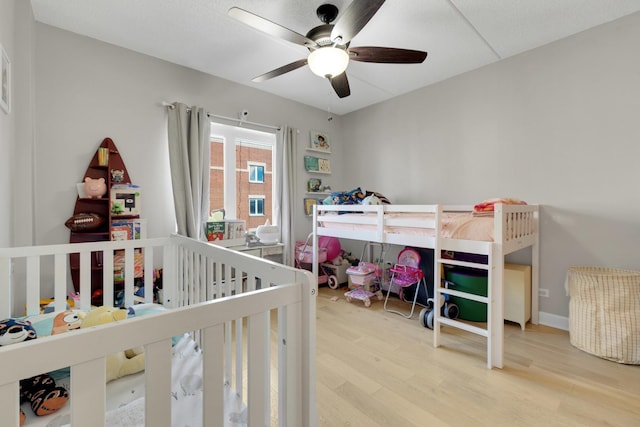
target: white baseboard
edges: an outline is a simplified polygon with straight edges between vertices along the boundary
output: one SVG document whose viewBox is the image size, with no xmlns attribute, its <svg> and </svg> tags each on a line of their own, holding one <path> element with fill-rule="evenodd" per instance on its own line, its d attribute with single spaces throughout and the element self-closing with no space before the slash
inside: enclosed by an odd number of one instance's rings
<svg viewBox="0 0 640 427">
<path fill-rule="evenodd" d="M 568 331 L 569 329 L 569 321 L 568 317 L 559 316 L 554 314 L 543 312 L 539 312 L 539 323 L 544 325 L 563 330 Z"/>
</svg>

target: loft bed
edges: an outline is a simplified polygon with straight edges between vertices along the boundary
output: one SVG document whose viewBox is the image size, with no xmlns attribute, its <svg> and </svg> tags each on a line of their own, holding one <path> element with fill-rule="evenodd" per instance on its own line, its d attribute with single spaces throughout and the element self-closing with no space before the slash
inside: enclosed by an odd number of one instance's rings
<svg viewBox="0 0 640 427">
<path fill-rule="evenodd" d="M 136 425 L 159 426 L 183 425 L 250 426 L 276 425 L 317 426 L 315 406 L 315 299 L 317 285 L 311 273 L 203 242 L 175 235 L 165 238 L 6 248 L 0 248 L 0 319 L 15 318 L 29 321 L 34 327 L 48 322 L 49 337 L 37 331 L 37 339 L 0 347 L 0 401 L 1 425 L 16 427 L 20 424 L 20 408 L 25 414 L 24 426 L 54 426 Z M 119 288 L 114 271 L 114 254 L 122 253 L 124 266 L 123 306 L 133 317 L 111 323 L 56 334 L 51 328 L 54 317 L 67 311 L 90 313 L 94 308 L 91 304 L 92 272 L 98 259 L 102 266 L 104 305 L 116 305 L 113 295 Z M 57 382 L 69 391 L 69 399 L 58 411 L 37 417 L 27 402 L 20 405 L 19 380 L 61 370 L 66 371 Z M 109 355 L 140 347 L 144 348 L 143 370 L 108 381 Z M 67 298 L 71 286 L 69 260 L 71 253 L 79 257 L 80 296 L 76 302 Z M 162 305 L 147 291 L 141 299 L 134 291 L 142 283 L 146 291 L 152 288 L 153 272 L 162 268 Z M 136 279 L 134 253 L 143 252 L 142 279 Z"/>
<path fill-rule="evenodd" d="M 504 334 L 503 295 L 504 256 L 521 249 L 531 247 L 532 284 L 532 324 L 538 324 L 539 248 L 539 209 L 537 205 L 498 203 L 492 206 L 493 212 L 474 213 L 474 206 L 413 205 L 317 205 L 313 214 L 313 239 L 314 255 L 317 255 L 317 240 L 319 236 L 330 236 L 340 238 L 430 249 L 434 249 L 434 300 L 438 301 L 446 294 L 487 304 L 487 321 L 486 328 L 444 317 L 439 310 L 434 310 L 434 347 L 440 346 L 441 325 L 455 327 L 487 338 L 487 368 L 502 368 Z M 452 265 L 486 270 L 488 278 L 488 296 L 484 297 L 441 287 L 442 265 Z M 486 257 L 486 263 L 443 258 L 444 251 L 480 255 Z M 314 269 L 319 264 L 314 261 Z"/>
</svg>

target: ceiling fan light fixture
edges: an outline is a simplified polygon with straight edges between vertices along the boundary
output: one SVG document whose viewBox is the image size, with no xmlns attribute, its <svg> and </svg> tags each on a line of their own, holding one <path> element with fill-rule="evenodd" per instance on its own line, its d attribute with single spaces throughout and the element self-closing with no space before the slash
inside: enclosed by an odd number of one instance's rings
<svg viewBox="0 0 640 427">
<path fill-rule="evenodd" d="M 326 47 L 322 47 L 311 52 L 307 59 L 308 65 L 313 73 L 321 77 L 331 78 L 341 74 L 346 70 L 349 62 L 349 54 L 343 49 L 330 46 Z"/>
</svg>

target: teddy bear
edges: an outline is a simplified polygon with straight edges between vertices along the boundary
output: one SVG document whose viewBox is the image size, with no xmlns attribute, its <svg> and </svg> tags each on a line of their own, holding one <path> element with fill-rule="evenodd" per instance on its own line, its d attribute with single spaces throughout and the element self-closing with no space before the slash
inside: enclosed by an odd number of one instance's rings
<svg viewBox="0 0 640 427">
<path fill-rule="evenodd" d="M 69 399 L 68 391 L 64 387 L 58 386 L 55 381 L 49 374 L 44 373 L 20 381 L 20 403 L 29 402 L 34 413 L 38 416 L 42 416 L 52 414 L 61 408 Z M 29 321 L 10 318 L 0 321 L 0 346 L 4 346 L 25 341 L 36 339 L 37 335 L 36 331 Z M 20 408 L 20 426 L 24 423 L 26 416 Z"/>
<path fill-rule="evenodd" d="M 130 349 L 109 355 L 106 359 L 106 381 L 109 382 L 123 376 L 132 374 L 143 371 L 145 366 L 145 360 L 144 349 L 142 348 Z M 120 309 L 108 306 L 102 306 L 93 309 L 87 313 L 81 321 L 81 329 L 110 323 L 126 319 L 128 314 L 127 309 Z"/>
</svg>

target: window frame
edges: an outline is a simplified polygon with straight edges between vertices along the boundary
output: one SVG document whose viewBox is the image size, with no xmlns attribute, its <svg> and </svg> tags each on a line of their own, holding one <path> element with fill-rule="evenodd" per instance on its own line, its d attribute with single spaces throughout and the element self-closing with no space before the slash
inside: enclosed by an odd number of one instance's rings
<svg viewBox="0 0 640 427">
<path fill-rule="evenodd" d="M 249 208 L 249 217 L 265 216 L 264 210 L 265 202 L 266 197 L 263 195 L 250 195 L 248 196 Z M 261 212 L 255 213 L 251 211 L 253 211 L 252 206 L 252 201 L 260 202 Z"/>
<path fill-rule="evenodd" d="M 266 167 L 266 163 L 251 161 L 247 161 L 248 179 L 248 183 L 260 184 L 264 184 L 265 182 Z M 256 168 L 261 171 L 261 180 L 256 179 L 256 180 L 252 179 L 252 168 Z"/>
</svg>

